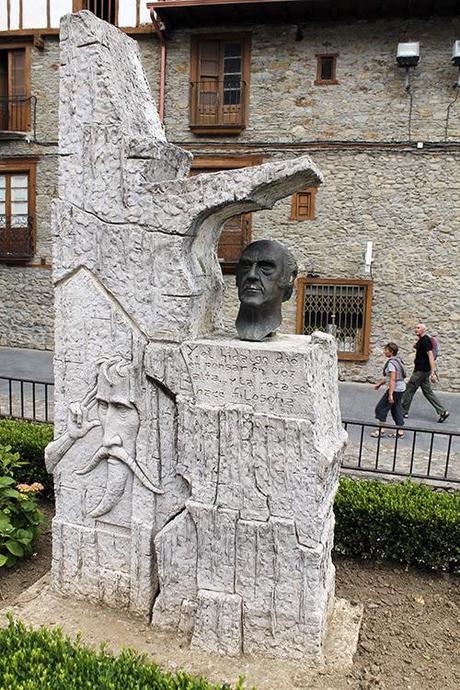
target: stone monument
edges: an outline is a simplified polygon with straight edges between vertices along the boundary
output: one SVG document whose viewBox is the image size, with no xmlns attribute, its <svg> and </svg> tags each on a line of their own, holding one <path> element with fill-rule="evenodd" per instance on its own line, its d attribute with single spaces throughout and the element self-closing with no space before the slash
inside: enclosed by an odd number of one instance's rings
<svg viewBox="0 0 460 690">
<path fill-rule="evenodd" d="M 85 11 L 64 17 L 61 26 L 60 155 L 59 195 L 53 217 L 56 330 L 55 365 L 55 440 L 47 448 L 47 464 L 54 474 L 57 511 L 53 524 L 53 586 L 59 593 L 127 609 L 148 618 L 155 627 L 185 636 L 192 647 L 233 655 L 260 653 L 315 662 L 321 660 L 323 642 L 334 601 L 334 569 L 331 559 L 334 519 L 332 509 L 344 436 L 338 407 L 336 354 L 331 336 L 277 336 L 261 342 L 236 340 L 218 335 L 223 282 L 215 251 L 223 222 L 236 214 L 270 207 L 279 199 L 321 181 L 320 174 L 308 157 L 188 178 L 191 154 L 168 144 L 149 91 L 135 43 L 116 29 Z"/>
</svg>

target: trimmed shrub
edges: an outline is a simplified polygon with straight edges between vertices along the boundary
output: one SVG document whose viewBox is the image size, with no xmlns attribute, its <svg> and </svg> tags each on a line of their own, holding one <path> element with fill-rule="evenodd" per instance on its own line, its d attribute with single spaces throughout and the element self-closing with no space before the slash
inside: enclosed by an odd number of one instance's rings
<svg viewBox="0 0 460 690">
<path fill-rule="evenodd" d="M 52 475 L 47 473 L 44 461 L 44 451 L 46 446 L 53 438 L 53 425 L 29 422 L 22 420 L 0 419 L 0 445 L 11 447 L 13 453 L 19 453 L 22 463 L 15 473 L 15 477 L 18 481 L 27 483 L 40 482 L 44 487 L 44 495 L 49 498 L 53 497 L 53 484 Z"/>
<path fill-rule="evenodd" d="M 10 690 L 92 690 L 218 690 L 231 689 L 230 685 L 211 685 L 207 680 L 194 678 L 183 672 L 173 674 L 161 671 L 158 666 L 148 662 L 145 655 L 139 655 L 130 650 L 125 650 L 115 657 L 102 648 L 96 652 L 83 645 L 78 638 L 74 643 L 58 629 L 41 628 L 35 631 L 10 618 L 8 628 L 0 631 L 0 687 Z M 241 679 L 234 690 L 243 690 L 243 683 Z"/>
<path fill-rule="evenodd" d="M 433 491 L 428 486 L 411 482 L 389 484 L 379 481 L 342 479 L 336 497 L 334 510 L 336 515 L 335 550 L 341 554 L 358 558 L 393 559 L 409 564 L 433 569 L 460 572 L 460 492 L 450 493 Z"/>
<path fill-rule="evenodd" d="M 38 535 L 39 527 L 43 520 L 43 516 L 36 503 L 36 494 L 44 488 L 40 483 L 28 484 L 18 484 L 15 476 L 16 470 L 22 466 L 18 453 L 11 453 L 11 447 L 0 446 L 0 567 L 12 567 L 19 559 L 32 553 L 33 542 Z"/>
</svg>

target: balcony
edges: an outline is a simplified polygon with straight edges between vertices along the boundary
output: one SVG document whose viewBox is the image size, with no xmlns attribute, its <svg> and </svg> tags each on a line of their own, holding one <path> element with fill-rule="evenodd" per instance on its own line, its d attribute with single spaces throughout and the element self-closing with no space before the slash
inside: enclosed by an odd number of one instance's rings
<svg viewBox="0 0 460 690">
<path fill-rule="evenodd" d="M 36 112 L 36 104 L 37 100 L 35 96 L 9 96 L 11 97 L 0 96 L 0 139 L 23 138 L 32 128 L 35 132 Z"/>
<path fill-rule="evenodd" d="M 246 105 L 248 92 L 247 83 L 239 79 L 225 77 L 223 81 L 209 80 L 202 80 L 195 82 L 191 82 L 190 107 L 190 129 L 196 134 L 235 135 L 240 133 L 246 127 Z"/>
<path fill-rule="evenodd" d="M 0 260 L 11 262 L 28 260 L 32 258 L 34 253 L 34 226 L 33 217 L 29 216 L 21 217 L 16 218 L 13 225 L 8 217 L 2 215 L 0 218 Z"/>
</svg>

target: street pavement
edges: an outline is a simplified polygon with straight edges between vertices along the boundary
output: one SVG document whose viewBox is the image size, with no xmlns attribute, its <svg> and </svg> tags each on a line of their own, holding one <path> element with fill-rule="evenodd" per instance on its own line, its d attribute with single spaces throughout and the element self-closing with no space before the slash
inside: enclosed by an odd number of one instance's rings
<svg viewBox="0 0 460 690">
<path fill-rule="evenodd" d="M 15 348 L 0 347 L 0 377 L 13 377 L 44 382 L 53 382 L 53 353 L 49 351 Z M 443 425 L 437 423 L 438 416 L 419 390 L 414 399 L 407 424 L 416 427 L 429 427 L 436 431 L 460 431 L 460 393 L 453 393 L 439 392 L 439 398 L 450 412 L 450 416 Z M 375 423 L 374 408 L 383 391 L 375 391 L 370 383 L 359 383 L 339 382 L 339 390 L 342 415 L 344 419 L 356 420 Z M 393 423 L 390 416 L 387 423 Z"/>
</svg>

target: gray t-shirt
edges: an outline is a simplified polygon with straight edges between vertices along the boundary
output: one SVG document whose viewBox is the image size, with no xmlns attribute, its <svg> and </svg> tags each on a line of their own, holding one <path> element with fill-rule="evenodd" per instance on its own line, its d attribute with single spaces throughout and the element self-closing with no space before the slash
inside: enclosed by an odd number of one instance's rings
<svg viewBox="0 0 460 690">
<path fill-rule="evenodd" d="M 386 375 L 386 382 L 389 387 L 390 381 L 390 375 L 392 371 L 396 372 L 395 392 L 404 392 L 406 389 L 406 382 L 402 379 L 397 380 L 401 373 L 398 368 L 394 362 L 390 360 L 387 364 L 385 369 Z"/>
</svg>

